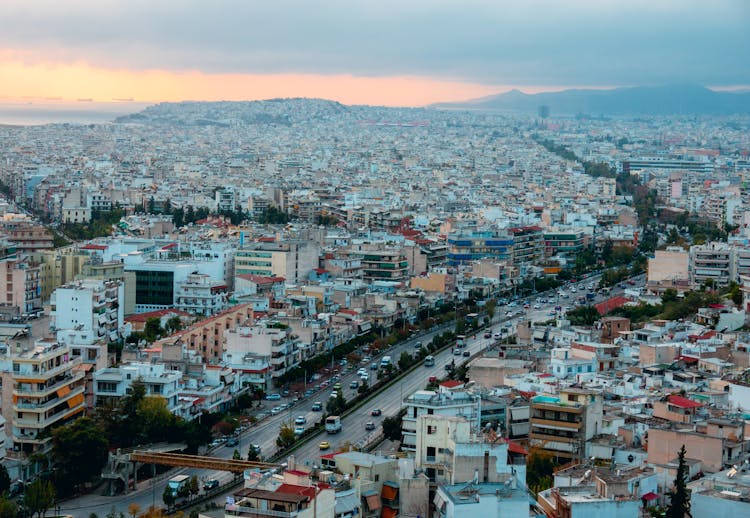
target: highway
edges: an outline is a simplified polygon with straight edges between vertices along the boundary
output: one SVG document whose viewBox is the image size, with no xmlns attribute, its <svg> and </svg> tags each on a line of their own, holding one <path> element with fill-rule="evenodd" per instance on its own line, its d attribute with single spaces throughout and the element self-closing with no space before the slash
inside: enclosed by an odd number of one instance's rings
<svg viewBox="0 0 750 518">
<path fill-rule="evenodd" d="M 426 388 L 429 376 L 446 377 L 445 365 L 455 359 L 456 366 L 470 359 L 463 356 L 455 356 L 448 348 L 434 355 L 435 365 L 431 367 L 420 366 L 396 383 L 379 392 L 370 402 L 342 419 L 343 431 L 334 435 L 321 434 L 296 450 L 294 454 L 297 464 L 316 465 L 321 454 L 333 452 L 346 443 L 356 444 L 367 439 L 368 435 L 380 433 L 380 424 L 384 417 L 396 414 L 402 406 L 402 400 L 416 390 Z M 71 516 L 86 518 L 93 512 L 103 517 L 113 505 L 119 510 L 126 511 L 128 505 L 134 501 L 144 510 L 154 502 L 157 506 L 163 505 L 161 497 L 168 479 L 178 474 L 197 475 L 200 481 L 215 477 L 223 484 L 233 479 L 231 473 L 185 468 L 178 468 L 158 477 L 155 484 L 150 480 L 138 484 L 136 491 L 115 497 L 88 495 L 63 502 L 60 509 Z M 238 447 L 216 446 L 207 453 L 220 458 L 230 458 L 236 447 L 245 457 L 251 444 L 260 445 L 262 458 L 266 458 L 278 451 L 275 442 L 283 423 L 292 423 L 297 416 L 305 415 L 308 426 L 320 420 L 323 413 L 311 411 L 312 404 L 317 401 L 325 405 L 332 390 L 329 386 L 300 401 L 281 413 L 270 415 L 240 434 Z M 512 307 L 498 306 L 492 324 L 492 331 L 498 331 L 502 324 L 514 326 L 520 320 L 543 322 L 555 318 L 548 313 L 557 305 L 572 308 L 579 293 L 570 293 L 570 298 L 560 299 L 553 291 L 526 298 L 531 307 L 524 310 L 521 304 Z M 370 375 L 369 385 L 374 384 L 376 373 L 368 367 L 371 362 L 378 362 L 385 353 L 396 363 L 402 351 L 415 352 L 417 341 L 427 344 L 432 338 L 450 327 L 445 327 L 412 338 L 371 359 L 365 367 Z M 491 338 L 484 338 L 484 330 L 472 337 L 468 334 L 467 349 L 473 357 L 496 341 Z M 354 367 L 340 379 L 346 399 L 351 399 L 357 392 L 349 387 L 352 380 L 359 380 L 356 370 L 359 366 Z M 330 441 L 331 449 L 320 452 L 320 441 Z M 264 401 L 267 410 L 286 401 Z M 365 431 L 365 423 L 372 421 L 377 425 L 374 431 Z M 598 284 L 598 275 L 584 280 L 584 284 Z M 382 410 L 381 416 L 375 418 L 369 414 L 374 407 Z M 548 299 L 534 310 L 536 297 Z M 622 288 L 615 288 L 609 296 L 615 296 L 622 292 Z M 606 297 L 598 296 L 592 303 L 600 302 Z M 643 275 L 635 278 L 642 287 Z M 222 496 L 216 498 L 216 502 L 224 502 Z M 563 289 L 569 292 L 570 284 Z M 507 317 L 508 310 L 513 314 Z"/>
</svg>

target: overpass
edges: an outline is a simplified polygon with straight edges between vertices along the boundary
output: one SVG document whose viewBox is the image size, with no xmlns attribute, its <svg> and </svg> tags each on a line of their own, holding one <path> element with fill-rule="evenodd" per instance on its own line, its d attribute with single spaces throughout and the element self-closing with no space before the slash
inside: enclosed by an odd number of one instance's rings
<svg viewBox="0 0 750 518">
<path fill-rule="evenodd" d="M 277 468 L 280 464 L 242 460 L 216 458 L 218 457 L 181 454 L 172 452 L 183 450 L 187 445 L 181 444 L 158 444 L 149 449 L 129 449 L 110 452 L 108 462 L 102 474 L 102 478 L 108 480 L 107 494 L 112 495 L 117 494 L 122 489 L 126 494 L 130 488 L 130 480 L 134 486 L 137 482 L 137 474 L 139 466 L 145 464 L 206 469 L 231 472 L 238 475 L 249 469 L 268 470 Z"/>
</svg>

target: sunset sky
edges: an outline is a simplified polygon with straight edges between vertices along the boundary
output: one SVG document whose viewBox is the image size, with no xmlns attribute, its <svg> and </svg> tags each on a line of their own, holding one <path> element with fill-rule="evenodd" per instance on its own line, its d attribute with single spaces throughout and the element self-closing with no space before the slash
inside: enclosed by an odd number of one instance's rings
<svg viewBox="0 0 750 518">
<path fill-rule="evenodd" d="M 192 100 L 246 100 L 297 96 L 333 99 L 350 104 L 416 105 L 480 97 L 516 88 L 531 92 L 565 88 L 694 83 L 729 89 L 750 86 L 750 2 L 743 0 L 589 0 L 544 1 L 342 0 L 214 0 L 210 1 L 4 0 L 0 3 L 0 103 L 89 99 L 104 101 L 131 99 L 141 102 Z"/>
</svg>

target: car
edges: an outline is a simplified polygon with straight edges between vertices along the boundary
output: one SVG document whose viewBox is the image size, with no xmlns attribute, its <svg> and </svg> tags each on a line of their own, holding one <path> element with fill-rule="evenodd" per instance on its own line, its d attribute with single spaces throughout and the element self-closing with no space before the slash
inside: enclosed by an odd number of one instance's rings
<svg viewBox="0 0 750 518">
<path fill-rule="evenodd" d="M 359 386 L 359 382 L 356 380 L 352 380 L 350 384 L 350 389 L 357 389 Z"/>
<path fill-rule="evenodd" d="M 328 450 L 331 446 L 329 442 L 327 441 L 323 441 L 319 443 L 319 449 L 322 450 Z"/>
<path fill-rule="evenodd" d="M 420 349 L 422 347 L 422 343 L 421 341 L 417 341 L 416 343 L 415 341 L 414 348 L 416 349 Z"/>
<path fill-rule="evenodd" d="M 219 487 L 219 481 L 216 479 L 207 479 L 203 486 L 204 491 L 209 491 L 211 490 Z"/>
<path fill-rule="evenodd" d="M 218 438 L 211 442 L 209 446 L 211 447 L 215 447 L 220 445 L 224 443 L 227 440 L 224 438 Z"/>
<path fill-rule="evenodd" d="M 498 339 L 502 337 L 502 334 L 499 332 L 494 332 L 493 337 L 496 339 Z"/>
<path fill-rule="evenodd" d="M 275 415 L 280 413 L 284 410 L 281 407 L 277 406 L 276 406 L 272 408 L 271 413 L 273 415 Z"/>
<path fill-rule="evenodd" d="M 492 338 L 492 333 L 489 331 L 488 331 L 484 333 L 484 338 Z"/>
<path fill-rule="evenodd" d="M 311 395 L 315 392 L 313 389 L 306 389 L 304 393 L 305 397 L 309 397 Z"/>
<path fill-rule="evenodd" d="M 237 438 L 233 437 L 229 439 L 228 439 L 225 444 L 226 447 L 234 447 L 238 446 L 239 442 L 239 441 Z"/>
<path fill-rule="evenodd" d="M 444 370 L 448 371 L 449 372 L 453 370 L 454 366 L 450 363 L 444 365 Z"/>
<path fill-rule="evenodd" d="M 517 305 L 518 304 L 514 301 L 512 302 L 511 302 L 506 306 L 511 307 L 516 307 Z"/>
<path fill-rule="evenodd" d="M 361 361 L 362 364 L 365 365 L 371 361 L 371 358 L 369 356 L 365 356 Z"/>
<path fill-rule="evenodd" d="M 375 429 L 376 427 L 375 423 L 371 421 L 368 421 L 365 425 L 365 430 L 370 431 Z"/>
<path fill-rule="evenodd" d="M 462 354 L 460 349 L 459 348 L 455 348 L 453 352 L 454 355 L 456 356 L 460 356 Z"/>
<path fill-rule="evenodd" d="M 513 316 L 513 312 L 511 311 L 506 311 L 505 316 L 507 317 L 511 317 Z"/>
<path fill-rule="evenodd" d="M 322 411 L 323 407 L 321 402 L 317 401 L 316 403 L 315 401 L 311 408 L 311 411 Z"/>
<path fill-rule="evenodd" d="M 527 303 L 526 302 L 523 306 L 524 309 L 529 309 L 531 306 Z"/>
<path fill-rule="evenodd" d="M 285 390 L 287 389 L 283 390 L 281 394 L 283 398 L 284 397 L 288 397 L 289 395 L 289 390 Z"/>
<path fill-rule="evenodd" d="M 519 316 L 524 315 L 524 311 L 522 310 L 518 310 L 517 312 L 516 310 L 516 315 Z"/>
<path fill-rule="evenodd" d="M 333 385 L 332 389 L 337 392 L 340 392 L 342 388 L 342 384 L 339 382 L 338 382 Z"/>
<path fill-rule="evenodd" d="M 251 444 L 252 448 L 254 449 L 256 453 L 260 454 L 261 452 L 261 446 L 257 444 Z"/>
<path fill-rule="evenodd" d="M 541 305 L 537 303 L 538 304 L 536 304 L 532 307 L 537 310 L 540 309 L 541 309 Z"/>
<path fill-rule="evenodd" d="M 360 375 L 360 379 L 363 381 L 368 381 L 369 379 L 369 375 L 368 373 L 364 373 Z"/>
<path fill-rule="evenodd" d="M 378 369 L 378 363 L 374 362 L 370 364 L 370 370 L 377 371 Z"/>
<path fill-rule="evenodd" d="M 464 351 L 463 352 L 463 356 L 466 357 L 470 357 L 471 355 L 470 351 L 466 350 Z"/>
<path fill-rule="evenodd" d="M 371 416 L 375 416 L 376 417 L 381 415 L 382 414 L 382 410 L 378 408 L 376 408 L 371 411 Z"/>
<path fill-rule="evenodd" d="M 273 393 L 275 394 L 270 394 L 266 395 L 266 400 L 273 401 L 277 401 L 281 399 L 281 395 L 277 393 Z"/>
<path fill-rule="evenodd" d="M 306 423 L 306 419 L 305 416 L 301 415 L 300 415 L 296 417 L 295 422 L 296 425 L 303 425 Z"/>
<path fill-rule="evenodd" d="M 329 399 L 334 399 L 338 397 L 338 392 L 336 391 L 332 391 L 329 396 Z"/>
<path fill-rule="evenodd" d="M 361 376 L 361 375 L 366 374 L 368 373 L 367 369 L 363 368 L 359 368 L 361 369 L 358 369 L 357 374 Z"/>
<path fill-rule="evenodd" d="M 290 404 L 286 403 L 284 403 L 278 406 L 283 410 L 287 410 L 285 409 L 289 408 Z"/>
<path fill-rule="evenodd" d="M 573 286 L 574 287 L 571 287 L 569 291 L 572 293 L 576 293 L 577 292 L 577 288 Z"/>
<path fill-rule="evenodd" d="M 303 426 L 295 426 L 294 430 L 294 434 L 297 435 L 302 435 L 305 431 L 305 427 Z"/>
<path fill-rule="evenodd" d="M 436 383 L 437 381 L 437 377 L 433 375 L 428 378 L 428 383 Z"/>
</svg>

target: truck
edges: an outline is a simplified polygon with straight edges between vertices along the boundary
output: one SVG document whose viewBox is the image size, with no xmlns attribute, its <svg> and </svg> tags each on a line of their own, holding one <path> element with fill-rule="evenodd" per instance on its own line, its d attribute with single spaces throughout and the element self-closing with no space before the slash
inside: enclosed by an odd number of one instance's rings
<svg viewBox="0 0 750 518">
<path fill-rule="evenodd" d="M 466 336 L 464 335 L 457 335 L 456 338 L 456 346 L 457 348 L 461 348 L 465 346 L 466 344 Z"/>
<path fill-rule="evenodd" d="M 168 482 L 168 488 L 172 491 L 172 496 L 176 498 L 180 496 L 189 494 L 190 476 L 186 475 L 177 475 L 177 476 L 170 478 Z"/>
<path fill-rule="evenodd" d="M 341 431 L 342 427 L 340 416 L 328 416 L 325 421 L 325 429 L 328 434 L 335 434 Z"/>
</svg>

